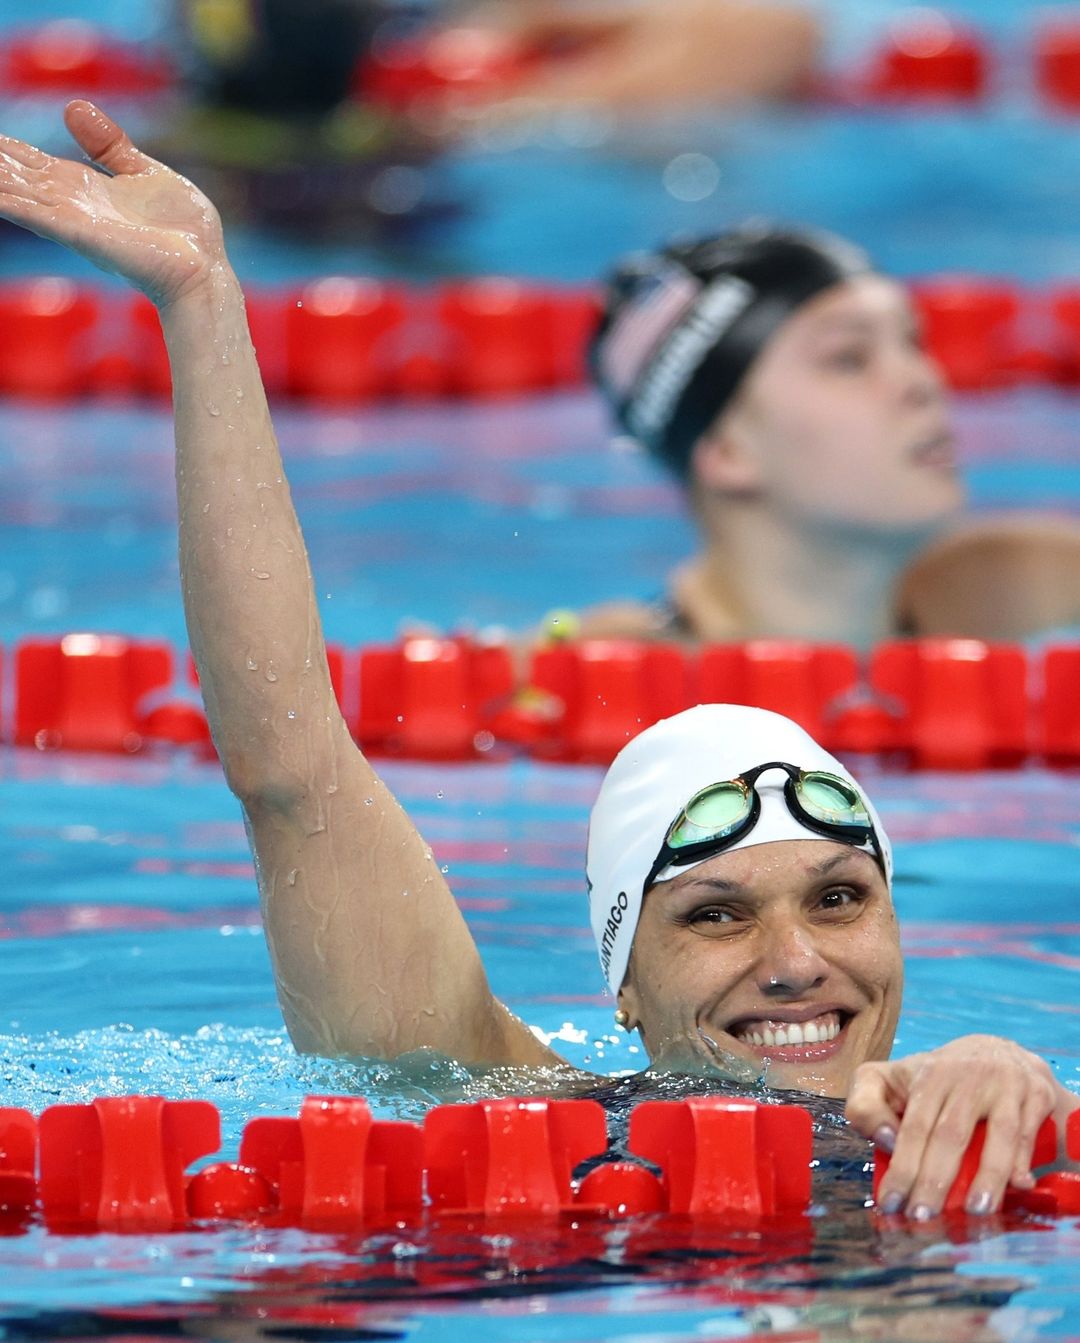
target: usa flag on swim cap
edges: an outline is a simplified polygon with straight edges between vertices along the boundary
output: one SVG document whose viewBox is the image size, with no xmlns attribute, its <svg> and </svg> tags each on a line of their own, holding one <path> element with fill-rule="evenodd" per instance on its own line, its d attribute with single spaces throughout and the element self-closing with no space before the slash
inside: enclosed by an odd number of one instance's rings
<svg viewBox="0 0 1080 1343">
<path fill-rule="evenodd" d="M 617 326 L 608 336 L 598 353 L 599 373 L 610 394 L 620 401 L 630 395 L 648 361 L 664 339 L 682 318 L 700 294 L 703 283 L 680 266 L 664 262 L 641 275 L 634 297 L 620 314 Z"/>
</svg>

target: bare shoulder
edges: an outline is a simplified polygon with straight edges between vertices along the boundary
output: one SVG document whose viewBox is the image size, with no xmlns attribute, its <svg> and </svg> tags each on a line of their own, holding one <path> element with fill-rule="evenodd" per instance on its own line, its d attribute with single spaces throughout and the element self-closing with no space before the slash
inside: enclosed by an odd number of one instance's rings
<svg viewBox="0 0 1080 1343">
<path fill-rule="evenodd" d="M 956 529 L 924 550 L 903 574 L 897 589 L 896 610 L 898 627 L 919 635 L 956 635 L 994 640 L 1025 638 L 1047 629 L 1080 624 L 1080 520 L 1066 516 L 1019 513 L 985 518 Z"/>
</svg>

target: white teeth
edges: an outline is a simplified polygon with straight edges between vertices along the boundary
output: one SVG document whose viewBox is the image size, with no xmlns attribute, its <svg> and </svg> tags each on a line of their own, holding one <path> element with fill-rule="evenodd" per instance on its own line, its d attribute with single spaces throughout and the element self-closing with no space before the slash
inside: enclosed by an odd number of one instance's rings
<svg viewBox="0 0 1080 1343">
<path fill-rule="evenodd" d="M 839 1035 L 841 1028 L 838 1013 L 830 1012 L 815 1020 L 804 1023 L 776 1023 L 770 1026 L 763 1022 L 748 1026 L 737 1032 L 739 1038 L 754 1047 L 795 1047 L 806 1044 L 828 1043 Z"/>
</svg>

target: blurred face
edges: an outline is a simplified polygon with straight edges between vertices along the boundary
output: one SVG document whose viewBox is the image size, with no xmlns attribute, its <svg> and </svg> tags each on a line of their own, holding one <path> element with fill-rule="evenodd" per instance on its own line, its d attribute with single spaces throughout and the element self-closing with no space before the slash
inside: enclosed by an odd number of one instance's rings
<svg viewBox="0 0 1080 1343">
<path fill-rule="evenodd" d="M 696 460 L 700 479 L 709 484 L 707 445 L 711 439 L 724 443 L 748 475 L 750 487 L 796 524 L 832 530 L 861 529 L 906 531 L 932 528 L 963 504 L 940 374 L 923 350 L 909 300 L 899 284 L 871 274 L 844 282 L 811 299 L 780 327 L 752 367 L 733 405 L 724 414 Z"/>
<path fill-rule="evenodd" d="M 895 911 L 882 873 L 871 855 L 834 840 L 780 840 L 716 855 L 671 880 L 654 884 L 645 897 L 620 1002 L 640 1030 L 653 1064 L 672 1070 L 709 1068 L 748 1078 L 764 1073 L 768 1085 L 839 1097 L 846 1095 L 856 1068 L 863 1062 L 888 1058 L 900 1009 L 903 970 Z"/>
</svg>

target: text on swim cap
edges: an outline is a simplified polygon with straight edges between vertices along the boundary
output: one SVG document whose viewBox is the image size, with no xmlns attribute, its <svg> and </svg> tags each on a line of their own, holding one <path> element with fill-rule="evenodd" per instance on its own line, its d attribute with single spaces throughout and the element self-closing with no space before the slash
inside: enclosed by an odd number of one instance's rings
<svg viewBox="0 0 1080 1343">
<path fill-rule="evenodd" d="M 690 376 L 727 326 L 748 307 L 755 295 L 754 288 L 737 276 L 725 276 L 715 281 L 705 290 L 685 321 L 675 332 L 644 376 L 643 386 L 629 408 L 628 419 L 632 431 L 640 437 L 649 438 L 665 425 L 675 402 L 685 389 Z"/>
<path fill-rule="evenodd" d="M 623 921 L 623 916 L 628 906 L 628 898 L 625 892 L 620 891 L 616 900 L 610 908 L 601 939 L 600 952 L 602 966 L 605 976 L 609 978 L 609 970 L 611 957 L 617 936 Z"/>
</svg>

